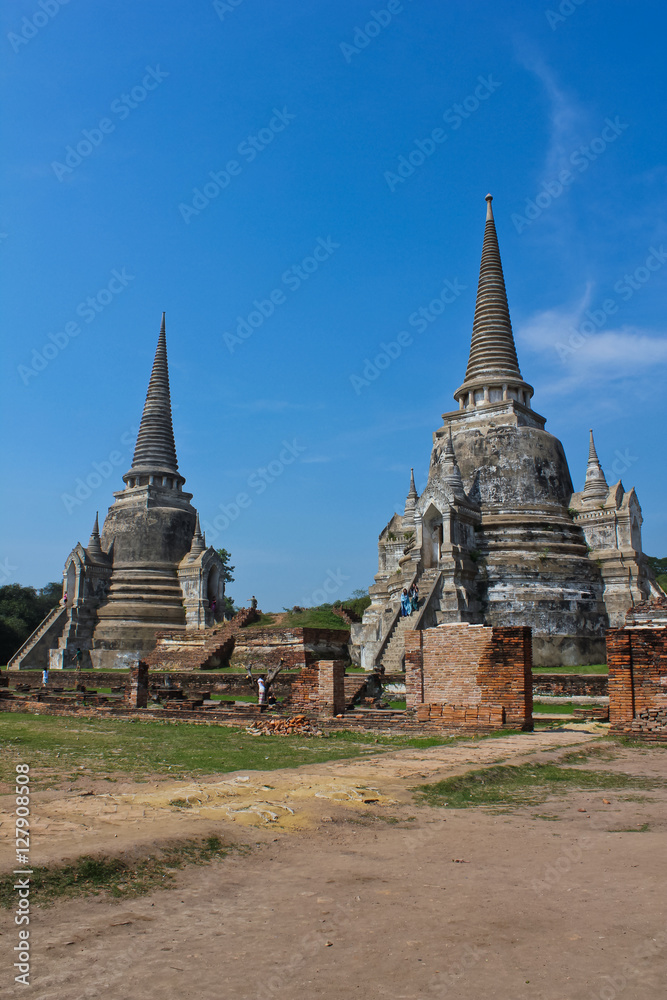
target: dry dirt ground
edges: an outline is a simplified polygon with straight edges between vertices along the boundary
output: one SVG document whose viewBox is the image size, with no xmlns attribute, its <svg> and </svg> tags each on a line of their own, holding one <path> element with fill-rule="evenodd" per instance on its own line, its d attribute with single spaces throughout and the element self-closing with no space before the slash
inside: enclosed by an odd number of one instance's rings
<svg viewBox="0 0 667 1000">
<path fill-rule="evenodd" d="M 510 736 L 482 742 L 401 751 L 280 771 L 219 774 L 201 781 L 115 786 L 113 793 L 38 792 L 33 803 L 33 864 L 93 852 L 119 852 L 150 847 L 170 838 L 216 833 L 226 840 L 251 847 L 210 865 L 180 870 L 173 888 L 123 902 L 90 896 L 32 910 L 32 986 L 14 985 L 8 959 L 16 933 L 10 913 L 1 911 L 2 996 L 47 1000 L 177 998 L 277 1000 L 300 998 L 507 998 L 639 1000 L 664 996 L 667 974 L 666 870 L 667 792 L 662 788 L 640 793 L 579 791 L 502 813 L 479 809 L 444 809 L 417 804 L 411 790 L 417 784 L 491 764 L 559 760 L 568 750 L 598 745 L 597 735 L 568 731 Z M 613 760 L 590 760 L 584 767 L 665 779 L 667 748 L 618 749 Z M 0 869 L 12 863 L 5 837 Z M 174 799 L 190 800 L 189 810 L 169 805 Z"/>
</svg>

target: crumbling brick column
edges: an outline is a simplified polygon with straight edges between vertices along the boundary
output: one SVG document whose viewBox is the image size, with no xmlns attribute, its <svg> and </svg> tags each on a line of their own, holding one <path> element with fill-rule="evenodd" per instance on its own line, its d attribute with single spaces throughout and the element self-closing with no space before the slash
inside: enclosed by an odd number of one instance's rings
<svg viewBox="0 0 667 1000">
<path fill-rule="evenodd" d="M 146 708 L 148 701 L 148 665 L 145 661 L 139 661 L 135 666 L 130 667 L 130 672 L 126 696 L 127 704 L 132 708 Z"/>
<path fill-rule="evenodd" d="M 631 723 L 635 715 L 633 686 L 632 653 L 631 633 L 625 629 L 612 629 L 607 632 L 606 639 L 607 661 L 609 676 L 608 684 L 610 703 L 610 711 L 609 718 L 612 726 L 616 726 Z"/>
<path fill-rule="evenodd" d="M 631 732 L 641 737 L 667 740 L 667 628 L 663 625 L 656 627 L 637 625 L 607 631 L 607 655 L 609 671 L 610 720 L 613 732 Z"/>
<path fill-rule="evenodd" d="M 345 713 L 345 692 L 344 687 L 345 661 L 341 660 L 319 661 L 314 665 L 318 668 L 318 714 L 331 717 Z"/>
</svg>

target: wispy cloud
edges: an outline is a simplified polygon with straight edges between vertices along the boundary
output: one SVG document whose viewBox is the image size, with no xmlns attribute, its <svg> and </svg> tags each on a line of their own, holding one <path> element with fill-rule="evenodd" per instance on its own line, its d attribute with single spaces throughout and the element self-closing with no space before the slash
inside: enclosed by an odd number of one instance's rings
<svg viewBox="0 0 667 1000">
<path fill-rule="evenodd" d="M 527 70 L 535 75 L 543 86 L 550 105 L 550 132 L 549 141 L 545 156 L 544 174 L 550 176 L 557 175 L 559 171 L 570 167 L 569 158 L 574 148 L 578 147 L 591 125 L 589 113 L 581 104 L 576 97 L 558 82 L 556 75 L 539 52 L 531 45 L 525 43 L 519 46 L 519 59 Z"/>
<path fill-rule="evenodd" d="M 548 382 L 540 386 L 540 395 L 549 397 L 570 395 L 585 385 L 590 386 L 612 385 L 629 378 L 637 378 L 649 374 L 654 380 L 658 371 L 667 367 L 667 336 L 664 332 L 628 324 L 584 335 L 580 332 L 591 298 L 591 287 L 587 286 L 586 292 L 577 304 L 538 312 L 517 327 L 516 334 L 518 340 L 524 348 L 539 356 L 549 366 L 554 377 Z"/>
</svg>

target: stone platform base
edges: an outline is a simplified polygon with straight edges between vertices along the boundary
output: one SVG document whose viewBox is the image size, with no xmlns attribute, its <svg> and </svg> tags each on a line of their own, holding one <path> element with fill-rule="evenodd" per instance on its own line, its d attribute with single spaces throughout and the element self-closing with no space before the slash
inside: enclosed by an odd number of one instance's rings
<svg viewBox="0 0 667 1000">
<path fill-rule="evenodd" d="M 604 638 L 586 638 L 575 636 L 550 636 L 533 634 L 532 645 L 533 667 L 580 666 L 595 664 L 601 664 L 606 662 L 606 647 Z"/>
</svg>

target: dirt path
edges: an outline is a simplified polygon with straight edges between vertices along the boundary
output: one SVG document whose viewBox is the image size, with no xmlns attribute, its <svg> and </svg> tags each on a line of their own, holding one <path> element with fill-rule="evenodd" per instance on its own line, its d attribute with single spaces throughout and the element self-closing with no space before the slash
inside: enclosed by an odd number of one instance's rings
<svg viewBox="0 0 667 1000">
<path fill-rule="evenodd" d="M 432 780 L 475 765 L 482 765 L 582 742 L 596 737 L 583 732 L 522 734 L 480 742 L 472 741 L 425 749 L 412 749 L 380 754 L 373 750 L 359 758 L 272 771 L 239 771 L 195 781 L 122 782 L 111 791 L 104 781 L 89 782 L 89 790 L 34 792 L 31 805 L 32 865 L 76 857 L 93 851 L 114 853 L 141 845 L 150 846 L 167 838 L 224 830 L 232 840 L 239 838 L 238 826 L 291 830 L 311 830 L 335 803 L 351 812 L 366 811 L 370 799 L 382 806 L 411 801 L 410 786 L 426 779 Z M 0 847 L 0 871 L 14 868 L 14 852 L 12 843 L 3 837 Z M 1 796 L 0 801 L 0 829 L 11 827 L 12 796 Z M 185 807 L 173 806 L 173 802 L 185 803 Z"/>
<path fill-rule="evenodd" d="M 584 791 L 500 816 L 477 810 L 444 810 L 415 805 L 409 790 L 415 783 L 498 761 L 551 760 L 574 745 L 595 743 L 584 733 L 543 733 L 358 759 L 277 772 L 237 774 L 194 784 L 188 796 L 209 796 L 191 811 L 165 806 L 166 795 L 183 797 L 185 783 L 120 791 L 114 804 L 128 813 L 98 813 L 95 798 L 42 794 L 41 815 L 57 845 L 78 854 L 79 838 L 129 847 L 139 833 L 145 843 L 175 832 L 184 835 L 211 830 L 255 845 L 247 856 L 233 854 L 222 862 L 181 872 L 173 889 L 122 903 L 98 899 L 76 900 L 33 911 L 33 995 L 41 1000 L 92 998 L 268 998 L 431 997 L 586 1000 L 591 997 L 643 1000 L 661 995 L 667 970 L 664 897 L 667 796 L 664 791 L 636 796 Z M 587 766 L 664 776 L 667 752 L 650 748 L 645 751 L 620 751 L 616 760 Z M 239 811 L 261 795 L 277 817 Z M 4 915 L 2 953 L 15 932 Z M 648 823 L 647 833 L 611 832 Z M 7 997 L 26 995 L 10 985 Z M 107 823 L 122 833 L 110 839 Z"/>
</svg>

